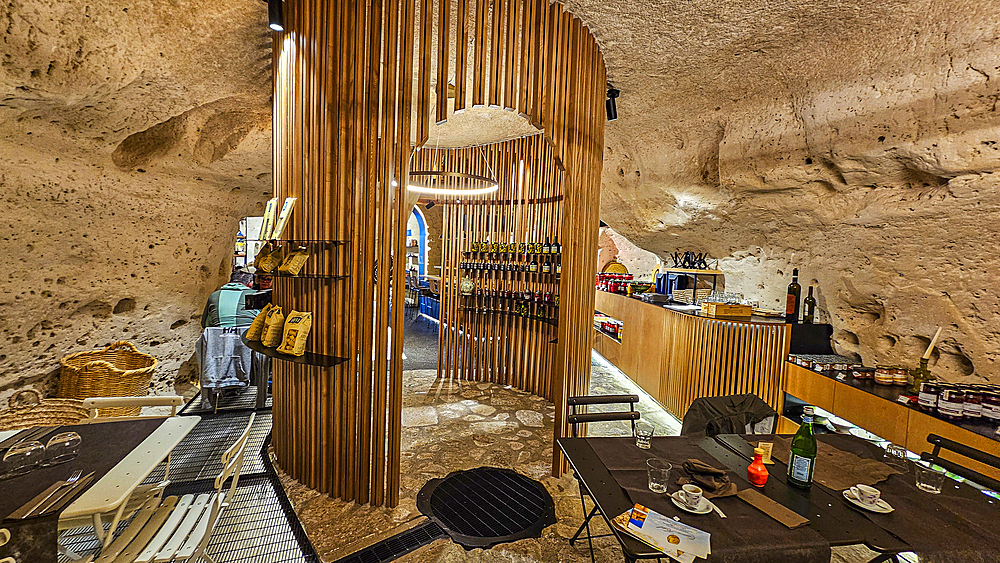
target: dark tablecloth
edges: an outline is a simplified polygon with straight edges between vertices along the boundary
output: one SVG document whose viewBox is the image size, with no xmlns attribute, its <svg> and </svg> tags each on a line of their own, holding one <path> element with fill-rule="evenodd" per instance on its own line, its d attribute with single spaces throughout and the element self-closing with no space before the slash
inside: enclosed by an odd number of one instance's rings
<svg viewBox="0 0 1000 563">
<path fill-rule="evenodd" d="M 164 418 L 142 420 L 111 422 L 66 426 L 62 427 L 59 432 L 75 431 L 80 435 L 82 440 L 79 455 L 72 460 L 55 466 L 39 468 L 25 475 L 11 479 L 0 481 L 0 514 L 7 516 L 50 486 L 54 482 L 65 479 L 78 469 L 85 475 L 93 471 L 94 477 L 92 484 L 96 482 L 161 425 Z"/>
<path fill-rule="evenodd" d="M 696 515 L 685 512 L 675 507 L 666 494 L 656 494 L 649 490 L 646 469 L 646 460 L 654 457 L 670 462 L 674 467 L 671 472 L 668 494 L 680 489 L 675 483 L 682 473 L 681 464 L 686 459 L 695 458 L 720 468 L 725 467 L 696 444 L 699 439 L 682 437 L 653 437 L 651 450 L 640 450 L 631 439 L 613 438 L 589 438 L 588 442 L 632 502 L 641 504 L 668 517 L 679 516 L 682 522 L 710 533 L 712 553 L 708 561 L 722 561 L 730 563 L 798 562 L 807 563 L 829 563 L 831 555 L 830 546 L 824 538 L 808 527 L 790 530 L 737 497 L 718 498 L 713 500 L 729 518 L 723 519 L 716 514 Z M 750 487 L 744 477 L 729 472 L 730 479 L 741 489 Z M 618 515 L 606 515 L 611 518 Z"/>
<path fill-rule="evenodd" d="M 889 514 L 878 514 L 860 510 L 869 520 L 908 543 L 923 561 L 977 563 L 1000 562 L 1000 500 L 994 499 L 969 486 L 947 479 L 941 494 L 930 494 L 916 489 L 914 472 L 903 474 L 894 474 L 878 485 L 881 495 L 896 511 Z M 818 440 L 868 459 L 880 459 L 884 452 L 878 446 L 850 436 L 826 434 L 818 436 Z"/>
</svg>

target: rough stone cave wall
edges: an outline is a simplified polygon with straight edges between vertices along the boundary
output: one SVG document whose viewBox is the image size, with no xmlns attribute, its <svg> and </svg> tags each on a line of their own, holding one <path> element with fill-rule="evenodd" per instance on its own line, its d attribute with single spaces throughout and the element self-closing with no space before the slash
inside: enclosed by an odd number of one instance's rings
<svg viewBox="0 0 1000 563">
<path fill-rule="evenodd" d="M 706 250 L 719 259 L 727 290 L 744 292 L 780 309 L 793 266 L 800 269 L 802 284 L 817 284 L 820 320 L 834 324 L 836 349 L 870 364 L 887 363 L 915 365 L 937 326 L 944 326 L 942 339 L 932 359 L 932 372 L 948 380 L 1000 382 L 1000 297 L 995 276 L 1000 268 L 996 242 L 1000 233 L 1000 44 L 990 26 L 975 19 L 967 28 L 977 39 L 940 45 L 910 47 L 913 59 L 889 61 L 882 71 L 827 83 L 777 82 L 770 96 L 750 96 L 723 101 L 708 99 L 668 125 L 641 123 L 656 101 L 623 94 L 618 107 L 624 118 L 608 126 L 601 218 L 638 245 L 663 256 L 675 250 Z"/>
<path fill-rule="evenodd" d="M 210 7 L 163 1 L 128 4 L 109 0 L 84 3 L 31 0 L 0 5 L 0 139 L 0 193 L 3 233 L 0 246 L 7 281 L 0 289 L 0 408 L 14 390 L 31 385 L 53 393 L 59 358 L 68 353 L 97 348 L 118 340 L 128 340 L 160 360 L 154 383 L 155 392 L 173 392 L 175 380 L 191 374 L 200 316 L 207 295 L 228 278 L 234 237 L 240 217 L 259 214 L 270 190 L 270 45 L 264 5 L 258 0 L 231 1 Z"/>
</svg>

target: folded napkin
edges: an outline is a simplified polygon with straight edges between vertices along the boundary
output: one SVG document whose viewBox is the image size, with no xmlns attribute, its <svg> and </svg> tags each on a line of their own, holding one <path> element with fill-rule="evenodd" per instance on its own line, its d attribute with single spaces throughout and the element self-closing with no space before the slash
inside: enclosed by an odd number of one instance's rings
<svg viewBox="0 0 1000 563">
<path fill-rule="evenodd" d="M 737 486 L 730 479 L 726 471 L 710 465 L 698 459 L 688 459 L 681 464 L 684 472 L 677 481 L 677 485 L 695 484 L 702 488 L 706 498 L 714 498 L 737 495 Z"/>
</svg>

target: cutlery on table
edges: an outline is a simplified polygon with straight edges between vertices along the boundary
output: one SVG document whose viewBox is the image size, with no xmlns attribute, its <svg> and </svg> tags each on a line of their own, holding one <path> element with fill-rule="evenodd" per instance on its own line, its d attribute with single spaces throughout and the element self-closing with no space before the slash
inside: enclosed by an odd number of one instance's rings
<svg viewBox="0 0 1000 563">
<path fill-rule="evenodd" d="M 61 500 L 65 498 L 70 498 L 74 495 L 76 490 L 85 482 L 89 482 L 89 478 L 93 476 L 94 472 L 91 472 L 82 480 L 78 478 L 66 485 L 55 493 L 52 498 L 43 503 L 43 505 L 35 511 L 34 515 L 41 515 L 51 510 L 53 506 L 57 504 Z"/>
<path fill-rule="evenodd" d="M 727 517 L 718 507 L 714 502 L 710 501 L 708 501 L 714 511 L 722 518 L 727 518 Z"/>
<path fill-rule="evenodd" d="M 92 471 L 91 473 L 79 480 L 62 493 L 59 499 L 55 500 L 45 508 L 43 512 L 59 512 L 77 496 L 77 491 L 87 487 L 94 479 Z"/>
<path fill-rule="evenodd" d="M 82 471 L 76 470 L 68 479 L 56 482 L 17 510 L 10 516 L 13 518 L 26 518 L 32 515 L 38 509 L 55 495 L 58 491 L 75 482 L 81 477 Z"/>
</svg>

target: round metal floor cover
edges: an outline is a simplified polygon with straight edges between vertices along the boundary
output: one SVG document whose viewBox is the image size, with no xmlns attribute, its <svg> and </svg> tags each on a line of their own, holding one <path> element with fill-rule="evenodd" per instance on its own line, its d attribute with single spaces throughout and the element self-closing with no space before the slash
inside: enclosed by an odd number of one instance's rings
<svg viewBox="0 0 1000 563">
<path fill-rule="evenodd" d="M 455 542 L 466 548 L 487 548 L 500 543 L 510 542 L 529 537 L 540 537 L 543 528 L 556 522 L 553 500 L 542 484 L 509 469 L 482 467 L 475 469 L 451 473 L 443 479 L 433 479 L 427 482 L 417 495 L 417 506 L 421 513 L 440 525 Z"/>
</svg>

